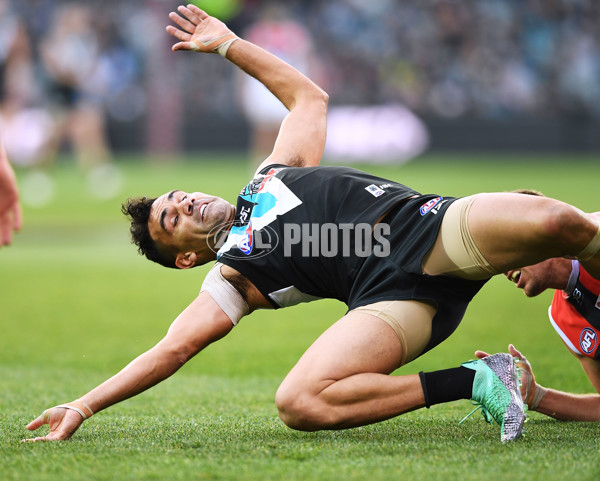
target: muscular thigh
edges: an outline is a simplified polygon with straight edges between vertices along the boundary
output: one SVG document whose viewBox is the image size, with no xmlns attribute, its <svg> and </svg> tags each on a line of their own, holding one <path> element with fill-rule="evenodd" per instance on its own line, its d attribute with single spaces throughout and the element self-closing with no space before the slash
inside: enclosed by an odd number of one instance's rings
<svg viewBox="0 0 600 481">
<path fill-rule="evenodd" d="M 511 268 L 534 264 L 548 257 L 561 256 L 561 247 L 550 242 L 545 238 L 544 223 L 548 212 L 565 204 L 550 198 L 512 193 L 486 193 L 476 195 L 469 213 L 468 223 L 470 232 L 481 253 L 490 264 L 501 273 Z"/>
<path fill-rule="evenodd" d="M 282 384 L 291 383 L 317 394 L 333 382 L 361 373 L 374 373 L 389 374 L 400 366 L 402 357 L 402 347 L 397 335 L 390 325 L 376 317 L 355 311 L 351 311 L 325 331 L 309 348 L 290 372 Z"/>
<path fill-rule="evenodd" d="M 549 198 L 512 193 L 483 193 L 458 200 L 449 207 L 445 215 L 435 244 L 425 257 L 422 266 L 424 272 L 431 275 L 450 275 L 472 280 L 485 279 L 508 270 L 533 264 L 550 257 L 559 257 L 563 255 L 564 246 L 560 246 L 547 237 L 548 215 L 566 205 L 559 201 Z"/>
</svg>

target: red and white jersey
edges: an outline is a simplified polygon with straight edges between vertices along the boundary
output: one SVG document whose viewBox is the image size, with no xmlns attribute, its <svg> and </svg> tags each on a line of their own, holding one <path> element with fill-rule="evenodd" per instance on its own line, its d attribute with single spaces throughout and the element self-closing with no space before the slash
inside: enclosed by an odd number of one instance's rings
<svg viewBox="0 0 600 481">
<path fill-rule="evenodd" d="M 577 261 L 573 259 L 571 275 L 567 287 L 564 291 L 560 290 L 555 291 L 554 297 L 549 310 L 549 317 L 552 324 L 564 342 L 574 353 L 596 359 L 600 358 L 599 340 L 600 336 L 600 280 L 593 278 Z"/>
</svg>

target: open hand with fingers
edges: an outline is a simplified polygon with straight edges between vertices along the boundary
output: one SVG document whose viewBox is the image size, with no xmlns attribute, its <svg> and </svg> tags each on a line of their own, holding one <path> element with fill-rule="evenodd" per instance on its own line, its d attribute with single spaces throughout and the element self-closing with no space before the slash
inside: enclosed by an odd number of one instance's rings
<svg viewBox="0 0 600 481">
<path fill-rule="evenodd" d="M 171 47 L 173 51 L 182 50 L 188 50 L 209 53 L 218 53 L 224 56 L 230 44 L 238 38 L 224 23 L 217 19 L 208 15 L 203 10 L 191 4 L 187 6 L 179 6 L 177 10 L 181 15 L 175 12 L 170 12 L 169 17 L 178 27 L 171 26 L 167 26 L 166 31 L 180 41 Z"/>
<path fill-rule="evenodd" d="M 46 410 L 38 417 L 26 426 L 26 429 L 32 431 L 36 430 L 47 423 L 51 431 L 47 435 L 23 440 L 27 442 L 68 440 L 73 435 L 83 422 L 87 418 L 94 414 L 87 404 L 80 400 L 57 406 Z"/>
<path fill-rule="evenodd" d="M 524 403 L 532 410 L 536 409 L 541 399 L 547 390 L 536 383 L 532 368 L 526 357 L 511 344 L 507 348 L 511 355 L 517 359 L 517 367 L 519 368 L 521 375 L 521 393 Z M 477 350 L 474 355 L 480 359 L 489 356 L 489 354 L 483 351 Z"/>
</svg>

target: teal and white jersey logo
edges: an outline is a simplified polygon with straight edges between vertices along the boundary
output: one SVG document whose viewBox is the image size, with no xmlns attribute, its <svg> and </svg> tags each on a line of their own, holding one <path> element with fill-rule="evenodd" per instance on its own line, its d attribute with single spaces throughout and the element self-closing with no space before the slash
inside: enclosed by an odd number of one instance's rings
<svg viewBox="0 0 600 481">
<path fill-rule="evenodd" d="M 266 174 L 255 178 L 241 191 L 238 200 L 235 220 L 232 228 L 225 243 L 218 251 L 217 258 L 224 256 L 233 249 L 237 249 L 249 258 L 262 256 L 267 254 L 276 246 L 279 241 L 277 234 L 270 224 L 274 222 L 278 216 L 283 215 L 303 203 L 280 179 L 274 176 L 283 168 L 272 169 Z"/>
</svg>

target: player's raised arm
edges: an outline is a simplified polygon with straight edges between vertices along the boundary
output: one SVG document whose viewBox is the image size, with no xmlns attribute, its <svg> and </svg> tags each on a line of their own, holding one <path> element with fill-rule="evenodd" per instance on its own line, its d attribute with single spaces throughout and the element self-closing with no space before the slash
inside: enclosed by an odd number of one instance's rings
<svg viewBox="0 0 600 481">
<path fill-rule="evenodd" d="M 324 149 L 326 136 L 326 118 L 328 95 L 319 87 L 297 70 L 285 62 L 261 48 L 236 36 L 225 24 L 191 4 L 187 7 L 179 6 L 178 13 L 172 12 L 169 17 L 178 27 L 168 26 L 167 31 L 180 41 L 173 46 L 173 51 L 188 50 L 209 53 L 219 53 L 245 72 L 263 83 L 284 105 L 290 112 L 283 122 L 271 156 L 261 164 L 279 163 L 298 166 L 314 166 L 319 164 Z"/>
<path fill-rule="evenodd" d="M 26 441 L 48 441 L 69 439 L 86 419 L 96 413 L 112 405 L 136 395 L 157 384 L 172 375 L 186 362 L 205 347 L 229 333 L 233 326 L 231 321 L 207 292 L 203 292 L 174 321 L 167 334 L 157 345 L 138 357 L 118 373 L 76 401 L 48 409 L 26 426 L 28 430 L 35 430 L 45 424 L 49 424 L 50 432 L 45 436 L 37 437 Z"/>
</svg>

